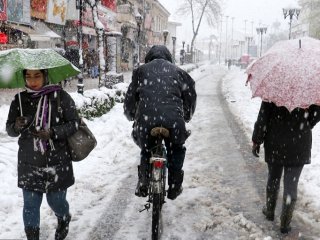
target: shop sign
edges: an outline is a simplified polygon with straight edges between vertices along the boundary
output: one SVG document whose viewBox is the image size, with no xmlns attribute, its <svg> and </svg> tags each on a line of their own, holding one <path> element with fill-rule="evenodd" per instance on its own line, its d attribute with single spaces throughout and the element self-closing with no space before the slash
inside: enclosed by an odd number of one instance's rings
<svg viewBox="0 0 320 240">
<path fill-rule="evenodd" d="M 11 0 L 7 2 L 7 11 L 8 21 L 16 23 L 21 23 L 30 24 L 31 20 L 30 15 L 30 0 Z"/>
<path fill-rule="evenodd" d="M 6 44 L 8 41 L 8 36 L 4 33 L 0 32 L 0 44 Z"/>
<path fill-rule="evenodd" d="M 98 8 L 98 17 L 100 21 L 103 25 L 105 30 L 109 29 L 107 28 L 108 26 L 108 17 L 106 13 L 100 8 L 99 10 Z"/>
<path fill-rule="evenodd" d="M 79 18 L 79 10 L 76 9 L 76 1 L 74 0 L 68 0 L 67 7 L 67 11 L 66 20 L 78 20 Z"/>
<path fill-rule="evenodd" d="M 7 13 L 9 22 L 10 21 L 19 23 L 22 22 L 23 16 L 23 4 L 22 0 L 11 0 L 8 2 L 7 9 Z"/>
<path fill-rule="evenodd" d="M 94 26 L 93 18 L 92 9 L 87 7 L 85 10 L 84 12 L 83 10 L 82 23 L 83 25 L 91 27 L 95 27 Z"/>
<path fill-rule="evenodd" d="M 105 30 L 111 31 L 116 29 L 115 27 L 116 17 L 116 13 L 104 7 L 99 7 L 98 10 L 98 15 L 99 19 L 104 26 Z"/>
<path fill-rule="evenodd" d="M 71 41 L 67 41 L 66 44 L 67 47 L 74 47 L 78 48 L 79 47 L 79 43 L 78 42 L 74 40 L 69 40 Z M 88 49 L 89 45 L 88 42 L 84 41 L 83 43 L 82 41 L 82 48 L 84 49 Z"/>
<path fill-rule="evenodd" d="M 110 9 L 115 12 L 116 10 L 116 0 L 101 0 L 101 5 L 106 7 Z"/>
<path fill-rule="evenodd" d="M 65 25 L 66 19 L 67 8 L 67 4 L 65 0 L 49 0 L 48 2 L 48 6 L 47 17 L 46 21 L 52 23 L 61 25 Z"/>
<path fill-rule="evenodd" d="M 0 21 L 6 21 L 7 19 L 7 6 L 6 8 L 7 1 L 5 0 L 0 0 Z"/>
<path fill-rule="evenodd" d="M 146 29 L 151 29 L 152 27 L 152 18 L 151 14 L 147 14 L 144 21 L 144 25 Z"/>
<path fill-rule="evenodd" d="M 47 9 L 48 0 L 31 0 L 31 15 L 32 17 L 45 20 L 46 19 Z"/>
</svg>

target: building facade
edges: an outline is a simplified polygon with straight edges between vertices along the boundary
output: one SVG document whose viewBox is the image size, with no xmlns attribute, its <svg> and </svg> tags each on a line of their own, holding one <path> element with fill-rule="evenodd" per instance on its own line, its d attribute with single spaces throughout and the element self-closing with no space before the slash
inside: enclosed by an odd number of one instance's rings
<svg viewBox="0 0 320 240">
<path fill-rule="evenodd" d="M 5 49 L 18 47 L 25 48 L 54 48 L 58 43 L 65 49 L 79 49 L 79 33 L 81 24 L 82 38 L 82 47 L 84 51 L 97 48 L 97 35 L 93 20 L 93 15 L 91 7 L 83 0 L 0 0 L 0 50 Z M 122 70 L 131 70 L 136 62 L 144 62 L 145 55 L 152 45 L 159 44 L 164 44 L 164 37 L 163 32 L 168 30 L 167 43 L 168 48 L 173 51 L 172 35 L 174 36 L 178 23 L 169 24 L 168 19 L 170 14 L 161 4 L 158 0 L 99 0 L 97 5 L 98 17 L 104 27 L 105 37 L 119 35 L 119 41 L 117 41 L 119 52 L 119 64 Z M 80 15 L 79 4 L 82 2 L 83 7 Z M 137 21 L 141 15 L 141 22 Z M 104 47 L 108 47 L 107 40 Z"/>
</svg>

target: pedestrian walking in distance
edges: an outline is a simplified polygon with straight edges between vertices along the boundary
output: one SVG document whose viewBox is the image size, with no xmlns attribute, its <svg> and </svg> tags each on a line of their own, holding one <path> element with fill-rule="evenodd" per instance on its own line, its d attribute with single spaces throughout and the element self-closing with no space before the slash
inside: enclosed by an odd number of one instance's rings
<svg viewBox="0 0 320 240">
<path fill-rule="evenodd" d="M 6 124 L 6 130 L 9 136 L 14 137 L 19 137 L 18 164 L 18 187 L 22 188 L 24 205 L 23 206 L 23 219 L 26 235 L 28 240 L 39 240 L 40 208 L 42 202 L 43 194 L 46 194 L 48 204 L 55 214 L 57 218 L 58 223 L 55 234 L 55 240 L 64 240 L 68 234 L 71 217 L 69 210 L 69 204 L 66 198 L 67 192 L 67 188 L 74 184 L 74 177 L 71 156 L 67 142 L 67 138 L 77 131 L 79 120 L 75 104 L 71 97 L 68 93 L 61 89 L 60 85 L 48 85 L 48 71 L 44 69 L 42 70 L 29 70 L 25 69 L 23 72 L 26 90 L 17 94 L 11 104 Z M 58 109 L 58 101 L 60 101 L 61 113 Z"/>
<path fill-rule="evenodd" d="M 184 144 L 189 135 L 186 129 L 185 123 L 191 120 L 196 107 L 196 99 L 195 82 L 186 72 L 172 63 L 172 57 L 168 49 L 162 45 L 155 45 L 148 52 L 145 59 L 145 64 L 137 68 L 133 73 L 132 80 L 127 91 L 124 103 L 124 112 L 126 116 L 130 121 L 134 121 L 132 135 L 136 144 L 141 148 L 141 159 L 138 171 L 139 180 L 136 191 L 136 196 L 147 197 L 146 169 L 148 161 L 151 156 L 151 151 L 156 145 L 156 139 L 151 136 L 150 132 L 152 128 L 161 126 L 168 129 L 170 137 L 165 140 L 168 164 L 168 183 L 169 187 L 167 197 L 172 200 L 176 198 L 182 191 L 182 184 L 184 175 L 183 166 L 186 150 Z"/>
<path fill-rule="evenodd" d="M 292 219 L 295 206 L 297 199 L 297 189 L 300 175 L 305 164 L 311 164 L 312 128 L 320 121 L 320 106 L 312 105 L 306 109 L 300 108 L 296 108 L 291 112 L 285 107 L 278 107 L 274 103 L 263 101 L 255 124 L 252 139 L 253 144 L 252 149 L 254 156 L 259 157 L 260 144 L 264 144 L 265 156 L 265 160 L 268 166 L 268 177 L 266 191 L 266 204 L 261 211 L 265 216 L 267 220 L 274 221 L 275 211 L 282 173 L 284 174 L 283 181 L 284 186 L 280 227 L 281 233 L 288 233 L 291 229 L 290 224 Z"/>
</svg>

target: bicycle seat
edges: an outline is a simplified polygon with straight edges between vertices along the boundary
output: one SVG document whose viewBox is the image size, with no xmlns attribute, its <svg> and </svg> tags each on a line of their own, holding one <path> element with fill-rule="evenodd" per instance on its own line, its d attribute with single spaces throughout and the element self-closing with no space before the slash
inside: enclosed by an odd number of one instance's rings
<svg viewBox="0 0 320 240">
<path fill-rule="evenodd" d="M 169 136 L 169 130 L 163 127 L 156 127 L 151 130 L 151 135 L 154 137 L 159 137 L 168 138 Z"/>
</svg>

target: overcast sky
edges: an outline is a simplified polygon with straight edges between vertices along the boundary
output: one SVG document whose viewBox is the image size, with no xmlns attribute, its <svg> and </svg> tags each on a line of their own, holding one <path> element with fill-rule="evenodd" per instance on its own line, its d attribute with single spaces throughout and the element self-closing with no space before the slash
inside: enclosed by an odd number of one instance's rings
<svg viewBox="0 0 320 240">
<path fill-rule="evenodd" d="M 229 16 L 228 25 L 231 30 L 231 18 L 234 17 L 234 31 L 238 30 L 244 33 L 245 25 L 245 20 L 247 20 L 246 25 L 246 32 L 252 32 L 253 28 L 253 34 L 256 35 L 255 28 L 260 24 L 267 25 L 269 30 L 272 31 L 271 26 L 273 22 L 277 21 L 281 23 L 281 28 L 284 29 L 288 27 L 289 18 L 284 20 L 282 9 L 283 7 L 292 6 L 297 6 L 297 0 L 224 0 L 223 11 L 223 16 Z M 175 11 L 182 2 L 182 0 L 158 0 L 171 13 L 170 20 L 176 21 L 182 23 L 182 26 L 178 28 L 177 36 L 177 40 L 184 38 L 191 38 L 185 41 L 191 41 L 192 31 L 190 26 L 191 22 L 181 21 L 181 16 L 176 16 Z M 214 31 L 206 26 L 204 20 L 204 24 L 200 30 L 198 40 L 214 33 Z M 224 22 L 223 25 L 225 30 L 225 18 L 223 18 Z"/>
</svg>

